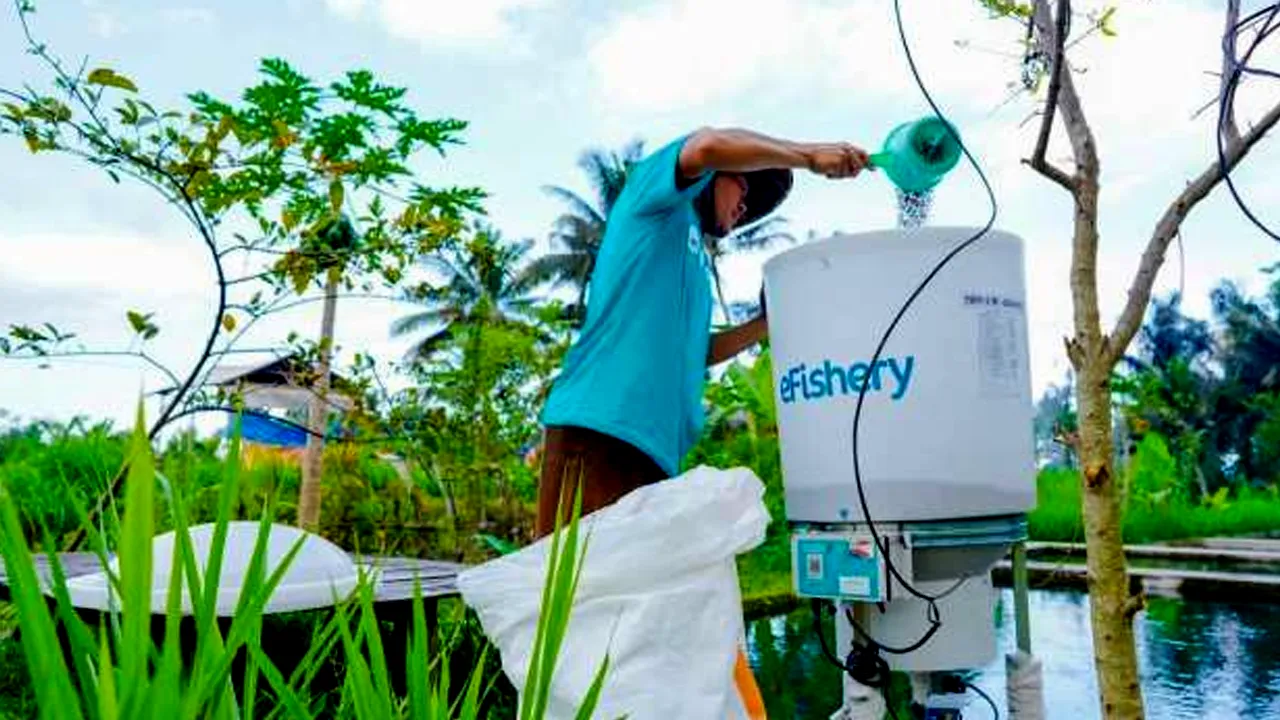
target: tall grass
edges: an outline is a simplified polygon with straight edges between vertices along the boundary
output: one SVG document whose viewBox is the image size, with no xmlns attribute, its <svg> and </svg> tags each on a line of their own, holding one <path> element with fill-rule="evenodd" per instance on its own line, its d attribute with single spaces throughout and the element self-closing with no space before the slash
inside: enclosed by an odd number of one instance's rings
<svg viewBox="0 0 1280 720">
<path fill-rule="evenodd" d="M 124 491 L 124 516 L 112 537 L 90 526 L 90 537 L 118 598 L 104 621 L 91 628 L 73 607 L 60 563 L 51 562 L 50 600 L 41 581 L 12 495 L 0 491 L 0 547 L 17 616 L 23 652 L 40 718 L 111 720 L 119 718 L 318 718 L 323 702 L 309 693 L 310 683 L 331 655 L 341 656 L 346 669 L 334 716 L 360 719 L 471 720 L 479 716 L 481 699 L 494 680 L 483 675 L 484 659 L 452 690 L 445 656 L 428 657 L 428 634 L 423 603 L 415 587 L 410 634 L 404 665 L 408 671 L 403 696 L 394 691 L 374 604 L 371 578 L 365 576 L 351 597 L 342 600 L 316 634 L 302 662 L 286 676 L 272 661 L 262 635 L 264 608 L 302 544 L 296 544 L 277 567 L 268 569 L 266 547 L 275 502 L 269 498 L 260 519 L 258 540 L 236 612 L 225 629 L 214 611 L 227 532 L 242 480 L 239 438 L 233 438 L 219 489 L 214 535 L 206 565 L 201 568 L 189 536 L 190 507 L 181 487 L 158 475 L 141 413 L 128 447 L 129 469 Z M 558 526 L 553 539 L 532 661 L 520 720 L 541 719 L 559 650 L 571 619 L 570 609 L 581 569 L 578 529 L 579 503 L 566 527 Z M 155 639 L 151 589 L 156 507 L 163 502 L 172 518 L 177 538 L 159 641 Z M 577 717 L 591 717 L 609 665 L 607 656 Z M 186 623 L 194 626 L 194 646 L 189 648 L 179 632 Z M 105 561 L 110 550 L 118 556 L 118 573 Z M 183 617 L 183 595 L 190 597 L 191 617 Z M 244 668 L 238 679 L 232 671 L 238 662 Z M 53 542 L 45 541 L 44 551 L 54 551 Z"/>
<path fill-rule="evenodd" d="M 1253 534 L 1280 531 L 1280 495 L 1271 490 L 1254 490 L 1243 488 L 1231 496 L 1223 495 L 1206 502 L 1194 502 L 1176 497 L 1160 502 L 1148 502 L 1129 497 L 1124 506 L 1122 534 L 1125 543 L 1140 544 L 1182 539 Z M 1045 541 L 1084 542 L 1081 509 L 1081 479 L 1075 470 L 1051 467 L 1040 472 L 1037 482 L 1037 506 L 1029 516 L 1029 533 L 1032 539 Z"/>
</svg>

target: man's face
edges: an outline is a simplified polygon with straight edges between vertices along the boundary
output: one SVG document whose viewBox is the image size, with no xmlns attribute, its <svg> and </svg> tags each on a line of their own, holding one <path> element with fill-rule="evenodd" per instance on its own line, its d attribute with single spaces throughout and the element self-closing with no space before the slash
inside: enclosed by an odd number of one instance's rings
<svg viewBox="0 0 1280 720">
<path fill-rule="evenodd" d="M 740 175 L 724 173 L 717 175 L 715 179 L 714 198 L 716 221 L 722 233 L 727 234 L 736 227 L 746 210 L 745 198 L 748 189 L 746 180 Z"/>
</svg>

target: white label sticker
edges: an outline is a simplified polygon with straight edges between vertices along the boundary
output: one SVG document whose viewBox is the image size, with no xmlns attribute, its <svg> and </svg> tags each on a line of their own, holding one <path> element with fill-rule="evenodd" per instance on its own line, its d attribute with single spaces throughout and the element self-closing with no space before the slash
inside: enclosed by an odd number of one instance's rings
<svg viewBox="0 0 1280 720">
<path fill-rule="evenodd" d="M 822 578 L 824 573 L 823 566 L 823 555 L 814 553 L 807 555 L 807 575 L 808 579 L 814 580 Z"/>
<path fill-rule="evenodd" d="M 1020 315 L 1016 310 L 993 307 L 980 313 L 978 319 L 978 340 L 979 366 L 983 393 L 989 395 L 1017 395 L 1024 386 L 1023 350 L 1019 330 Z"/>
<path fill-rule="evenodd" d="M 841 594 L 848 596 L 864 597 L 870 594 L 870 577 L 858 576 L 860 577 L 843 577 L 839 578 L 839 589 Z"/>
</svg>

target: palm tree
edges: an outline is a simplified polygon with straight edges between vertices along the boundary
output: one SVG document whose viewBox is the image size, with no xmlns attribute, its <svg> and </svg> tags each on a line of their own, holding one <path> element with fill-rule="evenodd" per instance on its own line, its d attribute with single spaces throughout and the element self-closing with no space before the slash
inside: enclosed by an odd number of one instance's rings
<svg viewBox="0 0 1280 720">
<path fill-rule="evenodd" d="M 409 358 L 426 359 L 446 344 L 459 329 L 467 325 L 498 326 L 531 326 L 538 300 L 532 295 L 536 282 L 523 265 L 533 245 L 532 239 L 512 243 L 505 241 L 497 229 L 481 225 L 469 240 L 425 261 L 428 267 L 443 275 L 443 282 L 418 293 L 424 309 L 396 320 L 391 327 L 391 336 L 396 337 L 417 334 L 427 328 L 432 331 L 409 350 Z"/>
<path fill-rule="evenodd" d="M 578 327 L 585 318 L 586 295 L 609 215 L 625 184 L 628 171 L 643 158 L 643 140 L 633 140 L 617 152 L 591 148 L 581 155 L 577 164 L 586 173 L 588 181 L 595 193 L 594 204 L 568 189 L 557 186 L 546 186 L 544 190 L 565 202 L 569 210 L 555 220 L 550 237 L 553 246 L 561 249 L 537 258 L 526 268 L 525 275 L 536 284 L 550 282 L 552 290 L 568 283 L 577 289 L 577 301 L 566 309 L 566 313 Z"/>
</svg>

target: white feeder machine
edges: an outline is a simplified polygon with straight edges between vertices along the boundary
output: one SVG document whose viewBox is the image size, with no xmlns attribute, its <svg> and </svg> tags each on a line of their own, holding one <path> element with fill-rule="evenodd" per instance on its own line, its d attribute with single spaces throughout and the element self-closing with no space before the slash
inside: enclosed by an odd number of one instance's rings
<svg viewBox="0 0 1280 720">
<path fill-rule="evenodd" d="M 936 598 L 938 627 L 928 641 L 912 652 L 885 655 L 890 668 L 912 672 L 919 686 L 961 670 L 986 666 L 996 655 L 992 566 L 1026 536 L 1026 513 L 1035 505 L 1035 476 L 1022 240 L 1006 232 L 991 230 L 949 262 L 911 304 L 873 364 L 873 357 L 888 325 L 929 270 L 958 245 L 977 234 L 978 228 L 924 227 L 832 236 L 786 251 L 767 261 L 764 270 L 787 514 L 792 531 L 794 589 L 799 596 L 824 599 L 849 608 L 864 632 L 883 647 L 909 647 L 930 629 L 928 603 L 909 592 L 893 571 L 919 593 Z M 917 686 L 916 700 L 930 697 L 932 717 L 959 717 L 953 693 L 939 691 Z M 837 611 L 837 655 L 842 658 L 854 641 L 851 624 Z M 862 497 L 854 468 L 853 427 L 859 391 L 867 383 L 858 430 L 858 456 Z M 850 705 L 866 691 L 846 676 L 846 717 L 855 717 Z M 863 509 L 863 497 L 881 544 L 877 545 Z"/>
</svg>

